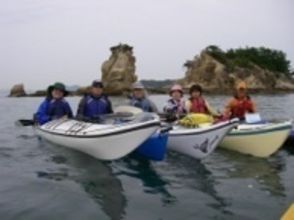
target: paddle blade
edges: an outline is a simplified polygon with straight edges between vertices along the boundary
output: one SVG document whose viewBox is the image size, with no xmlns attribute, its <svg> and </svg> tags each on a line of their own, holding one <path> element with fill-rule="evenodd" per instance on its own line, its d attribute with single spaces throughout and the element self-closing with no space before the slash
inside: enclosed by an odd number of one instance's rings
<svg viewBox="0 0 294 220">
<path fill-rule="evenodd" d="M 16 121 L 15 124 L 19 126 L 33 126 L 35 124 L 33 120 L 27 119 L 20 119 Z"/>
</svg>

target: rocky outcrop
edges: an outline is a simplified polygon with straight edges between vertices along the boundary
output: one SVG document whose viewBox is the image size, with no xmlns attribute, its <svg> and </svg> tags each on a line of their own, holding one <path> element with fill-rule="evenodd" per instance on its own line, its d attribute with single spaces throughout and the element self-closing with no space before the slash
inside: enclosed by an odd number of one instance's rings
<svg viewBox="0 0 294 220">
<path fill-rule="evenodd" d="M 24 89 L 24 85 L 22 84 L 17 84 L 13 86 L 10 91 L 10 95 L 8 96 L 13 97 L 21 97 L 26 96 L 26 93 Z"/>
<path fill-rule="evenodd" d="M 250 68 L 235 67 L 233 71 L 229 71 L 228 67 L 211 56 L 205 50 L 201 52 L 200 56 L 195 56 L 193 60 L 187 61 L 184 65 L 187 69 L 186 73 L 184 78 L 179 81 L 185 88 L 189 88 L 191 85 L 196 83 L 201 85 L 206 91 L 215 93 L 220 92 L 230 92 L 234 87 L 238 81 L 245 81 L 247 85 L 249 90 L 256 91 L 263 91 L 268 92 L 280 90 L 294 90 L 294 83 L 287 77 L 283 74 L 276 74 L 268 70 L 263 69 L 256 65 L 252 65 L 252 67 Z"/>
<path fill-rule="evenodd" d="M 179 82 L 186 88 L 188 88 L 192 85 L 196 83 L 201 85 L 206 90 L 217 90 L 221 89 L 222 90 L 230 87 L 233 81 L 228 75 L 226 71 L 226 67 L 222 64 L 204 52 L 202 52 L 199 56 L 195 56 L 193 60 L 187 61 L 184 65 L 187 69 L 184 79 Z"/>
<path fill-rule="evenodd" d="M 42 97 L 47 96 L 47 91 L 45 90 L 38 90 L 36 91 L 33 93 L 28 95 L 30 96 L 33 97 Z"/>
<path fill-rule="evenodd" d="M 135 74 L 135 63 L 136 59 L 133 55 L 133 48 L 126 44 L 120 44 L 110 48 L 111 52 L 109 59 L 105 61 L 102 65 L 102 80 L 104 84 L 105 88 L 105 92 L 112 95 L 117 95 L 121 94 L 126 91 L 130 90 L 132 84 L 137 80 L 137 76 Z"/>
</svg>

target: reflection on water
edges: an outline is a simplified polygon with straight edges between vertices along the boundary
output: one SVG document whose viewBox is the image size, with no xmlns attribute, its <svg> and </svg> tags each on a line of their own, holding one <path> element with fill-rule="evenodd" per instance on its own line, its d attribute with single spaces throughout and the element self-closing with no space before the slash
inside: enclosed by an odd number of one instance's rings
<svg viewBox="0 0 294 220">
<path fill-rule="evenodd" d="M 288 153 L 294 155 L 294 137 L 291 137 L 293 138 L 287 140 L 283 147 Z"/>
<path fill-rule="evenodd" d="M 109 164 L 105 162 L 100 161 L 89 156 L 79 152 L 75 152 L 69 149 L 62 149 L 55 148 L 50 150 L 54 150 L 58 153 L 51 157 L 51 161 L 58 164 L 65 164 L 71 168 L 74 168 L 76 172 L 73 174 L 69 175 L 67 169 L 60 168 L 56 171 L 47 172 L 41 171 L 37 172 L 37 176 L 41 178 L 45 178 L 58 181 L 70 179 L 80 184 L 85 191 L 86 192 L 100 205 L 105 214 L 109 216 L 111 220 L 116 220 L 123 219 L 125 213 L 125 209 L 127 205 L 126 198 L 124 197 L 122 185 L 119 179 L 115 177 Z"/>
<path fill-rule="evenodd" d="M 231 215 L 230 211 L 227 208 L 229 207 L 230 203 L 217 192 L 216 188 L 218 183 L 211 171 L 207 169 L 204 162 L 199 160 L 196 160 L 192 158 L 172 152 L 170 152 L 166 162 L 170 169 L 174 168 L 177 179 L 172 180 L 180 183 L 180 187 L 188 187 L 195 190 L 202 192 L 209 196 L 213 199 L 213 203 L 206 204 L 210 207 L 227 215 Z"/>
<path fill-rule="evenodd" d="M 124 158 L 121 160 L 116 162 L 116 166 L 119 171 L 115 175 L 124 175 L 136 178 L 142 181 L 144 188 L 144 192 L 150 194 L 160 194 L 162 199 L 161 200 L 164 205 L 170 205 L 176 202 L 176 198 L 165 188 L 169 185 L 168 181 L 164 180 L 154 169 L 151 161 L 145 159 L 139 156 L 131 155 L 131 156 Z"/>
<path fill-rule="evenodd" d="M 283 153 L 277 154 L 273 157 L 267 158 L 259 158 L 241 154 L 225 150 L 220 150 L 221 154 L 225 157 L 225 160 L 231 164 L 231 168 L 226 170 L 226 174 L 227 178 L 240 179 L 255 179 L 260 185 L 261 189 L 268 191 L 271 195 L 278 196 L 285 197 L 285 187 L 283 186 L 281 178 L 279 174 L 282 173 L 285 168 L 284 160 Z"/>
</svg>

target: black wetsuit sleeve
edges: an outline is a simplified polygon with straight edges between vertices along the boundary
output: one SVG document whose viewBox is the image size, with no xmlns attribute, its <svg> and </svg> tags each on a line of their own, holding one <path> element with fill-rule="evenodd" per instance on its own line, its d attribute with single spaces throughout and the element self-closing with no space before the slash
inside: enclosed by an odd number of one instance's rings
<svg viewBox="0 0 294 220">
<path fill-rule="evenodd" d="M 107 108 L 107 113 L 113 113 L 112 104 L 110 100 L 108 98 L 107 100 L 108 105 Z"/>
<path fill-rule="evenodd" d="M 73 118 L 73 113 L 71 108 L 68 102 L 66 103 L 68 111 L 67 109 L 68 114 L 67 112 L 69 118 Z"/>
<path fill-rule="evenodd" d="M 80 101 L 79 105 L 78 106 L 77 113 L 76 117 L 79 119 L 83 119 L 84 118 L 84 114 L 86 103 L 86 99 L 84 96 Z"/>
</svg>

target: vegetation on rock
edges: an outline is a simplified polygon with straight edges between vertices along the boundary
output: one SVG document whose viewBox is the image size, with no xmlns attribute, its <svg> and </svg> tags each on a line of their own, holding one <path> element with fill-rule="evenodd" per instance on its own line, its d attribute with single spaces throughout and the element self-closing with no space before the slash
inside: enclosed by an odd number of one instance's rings
<svg viewBox="0 0 294 220">
<path fill-rule="evenodd" d="M 206 47 L 205 51 L 211 56 L 217 60 L 221 63 L 225 65 L 229 72 L 233 72 L 237 66 L 238 67 L 253 69 L 255 64 L 261 68 L 266 69 L 278 75 L 279 74 L 291 75 L 293 72 L 291 74 L 290 62 L 287 58 L 285 53 L 279 50 L 276 50 L 263 47 L 249 47 L 243 48 L 231 49 L 224 51 L 217 46 L 213 45 L 209 45 L 211 46 Z"/>
</svg>

